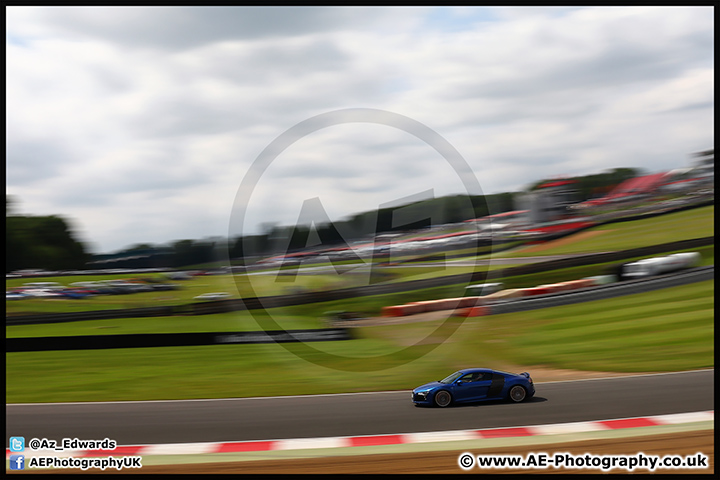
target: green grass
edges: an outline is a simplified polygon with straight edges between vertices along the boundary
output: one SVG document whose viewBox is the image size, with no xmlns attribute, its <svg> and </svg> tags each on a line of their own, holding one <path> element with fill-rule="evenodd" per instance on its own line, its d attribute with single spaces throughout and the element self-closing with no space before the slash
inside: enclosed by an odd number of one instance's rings
<svg viewBox="0 0 720 480">
<path fill-rule="evenodd" d="M 98 320 L 7 327 L 6 337 L 92 335 L 109 334 L 151 333 L 216 332 L 257 330 L 258 326 L 254 316 L 245 311 L 199 316 L 152 317 Z M 326 312 L 342 310 L 356 312 L 369 316 L 378 316 L 384 306 L 404 304 L 410 302 L 464 296 L 466 283 L 396 293 L 277 308 L 273 309 L 273 316 L 284 329 L 321 328 L 325 326 Z M 618 262 L 575 267 L 532 274 L 500 278 L 506 288 L 521 288 L 576 279 L 606 273 L 609 268 Z M 702 258 L 701 265 L 714 265 L 714 245 L 691 250 L 700 252 Z M 72 305 L 73 300 L 27 300 L 31 302 L 43 303 L 62 302 L 66 305 Z M 228 276 L 202 277 L 204 282 L 210 279 L 219 283 L 230 281 Z"/>
<path fill-rule="evenodd" d="M 77 312 L 179 305 L 193 302 L 194 297 L 203 293 L 216 292 L 229 292 L 232 298 L 282 295 L 297 292 L 318 292 L 369 285 L 369 269 L 364 269 L 364 273 L 344 273 L 339 275 L 333 272 L 314 275 L 298 274 L 294 276 L 258 275 L 242 278 L 229 275 L 220 275 L 196 277 L 189 280 L 173 282 L 181 287 L 177 290 L 135 293 L 124 295 L 102 295 L 80 299 L 53 298 L 49 299 L 37 298 L 26 298 L 6 302 L 6 315 L 40 313 Z M 385 283 L 392 283 L 444 276 L 464 274 L 480 270 L 485 267 L 456 267 L 448 265 L 424 267 L 377 267 L 372 274 Z M 83 279 L 82 275 L 71 277 L 50 277 L 41 281 L 53 281 L 66 285 Z M 22 285 L 28 279 L 13 279 L 6 282 L 8 289 Z"/>
<path fill-rule="evenodd" d="M 650 218 L 628 222 L 614 223 L 593 228 L 584 232 L 597 232 L 591 237 L 555 247 L 545 249 L 532 254 L 541 256 L 625 250 L 644 246 L 660 244 L 683 240 L 714 236 L 714 205 L 712 205 L 681 212 L 670 213 Z M 528 255 L 523 247 L 510 252 L 498 253 L 497 257 L 520 257 Z"/>
<path fill-rule="evenodd" d="M 163 292 L 151 292 L 126 295 L 107 295 L 81 299 L 25 299 L 6 302 L 6 315 L 37 313 L 75 312 L 176 305 L 193 302 L 193 297 L 202 293 L 220 291 L 235 292 L 233 297 L 238 298 L 237 290 L 241 290 L 248 296 L 288 293 L 294 288 L 300 287 L 304 291 L 320 291 L 333 288 L 344 288 L 367 285 L 368 275 L 351 282 L 349 275 L 344 282 L 337 281 L 342 275 L 297 275 L 293 282 L 278 281 L 275 275 L 254 276 L 252 280 L 238 279 L 228 275 L 205 276 L 179 282 L 180 290 Z M 463 296 L 465 284 L 458 284 L 440 288 L 345 300 L 328 304 L 319 304 L 307 314 L 320 315 L 327 310 L 351 310 L 375 315 L 385 306 L 429 299 Z M 506 288 L 520 288 L 570 280 L 607 273 L 608 269 L 620 262 L 572 267 L 533 274 L 504 277 L 502 281 Z M 399 270 L 383 280 L 392 283 L 481 271 L 483 267 L 395 267 L 388 269 L 379 269 L 379 272 Z M 677 251 L 697 251 L 702 255 L 701 265 L 714 265 L 714 246 Z M 83 277 L 51 277 L 42 280 L 68 284 L 78 280 Z M 28 280 L 14 279 L 7 281 L 8 288 L 20 285 Z M 487 271 L 510 268 L 514 265 L 496 265 Z M 247 281 L 252 281 L 252 291 L 247 286 Z M 309 312 L 304 307 L 294 311 Z"/>
<path fill-rule="evenodd" d="M 561 368 L 613 371 L 671 371 L 714 366 L 714 280 L 696 284 L 607 300 L 527 312 L 523 316 L 529 327 L 512 338 L 513 359 L 521 363 L 540 363 Z M 507 317 L 497 319 L 506 322 Z"/>
<path fill-rule="evenodd" d="M 131 334 L 160 333 L 228 332 L 257 331 L 261 329 L 254 317 L 248 311 L 239 311 L 210 315 L 132 318 L 93 320 L 70 322 L 24 325 L 6 327 L 6 338 L 30 337 Z M 288 329 L 314 329 L 328 327 L 324 319 L 305 316 L 286 315 L 277 310 L 273 317 L 281 328 Z"/>
<path fill-rule="evenodd" d="M 709 281 L 607 300 L 525 312 L 476 318 L 358 328 L 355 340 L 306 344 L 233 345 L 49 352 L 6 353 L 6 403 L 240 397 L 408 389 L 462 367 L 482 365 L 510 371 L 533 366 L 616 372 L 675 371 L 714 366 L 714 281 Z M 465 285 L 460 284 L 416 291 L 273 309 L 270 317 L 243 312 L 201 316 L 154 317 L 6 327 L 6 337 L 182 332 L 245 331 L 278 326 L 285 329 L 323 327 L 325 311 L 344 310 L 376 315 L 383 306 L 421 300 L 462 296 Z M 713 235 L 713 206 L 600 228 L 598 235 L 540 254 L 556 254 L 616 250 Z M 7 313 L 72 311 L 184 304 L 200 293 L 223 291 L 243 294 L 242 285 L 228 275 L 199 277 L 179 283 L 181 290 L 74 300 L 25 300 L 5 303 Z M 319 290 L 367 284 L 367 278 L 333 275 L 297 275 L 292 282 L 279 281 L 275 275 L 253 277 L 255 296 L 286 292 L 293 288 Z M 502 279 L 507 288 L 530 286 L 600 274 L 613 264 L 599 264 Z M 446 269 L 402 269 L 385 281 L 411 280 L 452 274 Z M 714 264 L 714 245 L 698 249 L 705 265 Z M 59 277 L 34 280 L 68 282 L 94 279 Z M 8 287 L 29 281 L 23 278 L 5 281 Z M 277 382 L 278 371 L 291 382 Z"/>
<path fill-rule="evenodd" d="M 319 353 L 308 353 L 302 358 L 278 345 L 228 345 L 176 348 L 118 349 L 114 350 L 22 353 L 7 354 L 6 375 L 19 381 L 8 382 L 6 400 L 10 403 L 23 402 L 132 400 L 239 397 L 363 391 L 381 389 L 397 389 L 397 374 L 415 383 L 423 381 L 426 370 L 413 368 L 408 365 L 398 367 L 394 364 L 405 357 L 413 358 L 412 352 L 397 352 L 397 346 L 381 339 L 361 338 L 356 340 L 340 342 L 318 342 Z M 331 355 L 331 367 L 313 364 L 314 357 L 319 361 L 327 355 Z M 283 382 L 277 381 L 281 374 Z M 429 361 L 421 358 L 420 363 Z"/>
<path fill-rule="evenodd" d="M 225 291 L 237 298 L 237 290 L 229 275 L 197 276 L 189 280 L 167 282 L 179 286 L 178 290 L 146 292 L 118 295 L 101 295 L 79 299 L 53 298 L 49 299 L 35 298 L 26 298 L 18 300 L 6 301 L 6 315 L 35 313 L 74 312 L 136 308 L 177 305 L 192 302 L 193 297 L 205 293 Z M 87 281 L 112 280 L 132 277 L 115 275 L 103 275 L 101 276 L 69 276 L 47 277 L 37 279 L 17 278 L 6 280 L 6 289 L 18 287 L 25 283 L 39 281 L 56 282 L 67 286 L 74 282 Z M 155 278 L 160 278 L 156 275 L 148 275 Z M 131 278 L 142 276 L 138 275 Z"/>
<path fill-rule="evenodd" d="M 263 317 L 256 312 L 239 311 L 227 313 L 195 316 L 151 317 L 95 320 L 27 325 L 18 325 L 6 327 L 6 338 L 20 337 L 60 336 L 149 333 L 217 332 L 240 331 L 257 331 L 263 329 L 258 324 L 258 319 Z M 362 313 L 368 316 L 378 315 L 383 307 L 413 301 L 419 301 L 431 298 L 447 298 L 461 296 L 465 286 L 461 284 L 399 293 L 354 298 L 288 307 L 271 308 L 272 318 L 284 329 L 307 329 L 327 327 L 326 312 L 342 310 Z"/>
<path fill-rule="evenodd" d="M 307 344 L 227 345 L 180 348 L 175 347 L 89 351 L 6 353 L 6 402 L 42 402 L 211 398 L 348 392 L 411 388 L 465 366 L 482 365 L 512 371 L 529 366 L 543 365 L 561 368 L 624 372 L 671 371 L 714 366 L 714 280 L 613 299 L 532 311 L 475 318 L 359 328 L 355 340 Z M 277 383 L 278 371 L 293 381 Z"/>
</svg>

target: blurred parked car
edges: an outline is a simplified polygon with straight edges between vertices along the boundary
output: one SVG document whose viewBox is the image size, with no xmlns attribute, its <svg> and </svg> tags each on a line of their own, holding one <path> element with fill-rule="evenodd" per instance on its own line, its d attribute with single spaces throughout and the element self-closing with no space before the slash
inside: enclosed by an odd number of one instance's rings
<svg viewBox="0 0 720 480">
<path fill-rule="evenodd" d="M 215 293 L 207 293 L 199 295 L 193 298 L 196 300 L 209 301 L 214 300 L 218 300 L 230 298 L 230 294 L 225 292 L 217 292 Z"/>
</svg>

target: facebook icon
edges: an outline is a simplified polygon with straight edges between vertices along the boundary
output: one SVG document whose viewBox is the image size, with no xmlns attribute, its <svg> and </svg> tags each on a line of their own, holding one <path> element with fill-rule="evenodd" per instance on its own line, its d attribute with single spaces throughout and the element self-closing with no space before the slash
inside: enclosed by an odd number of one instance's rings
<svg viewBox="0 0 720 480">
<path fill-rule="evenodd" d="M 24 455 L 11 455 L 10 458 L 10 469 L 13 470 L 24 470 Z"/>
</svg>

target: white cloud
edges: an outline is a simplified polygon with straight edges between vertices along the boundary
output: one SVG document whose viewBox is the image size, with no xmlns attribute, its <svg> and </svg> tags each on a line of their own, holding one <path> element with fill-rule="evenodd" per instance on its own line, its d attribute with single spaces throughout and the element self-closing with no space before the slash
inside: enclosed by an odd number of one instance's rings
<svg viewBox="0 0 720 480">
<path fill-rule="evenodd" d="M 313 116 L 346 108 L 375 108 L 407 116 L 445 137 L 472 167 L 485 194 L 518 190 L 541 178 L 561 174 L 588 174 L 623 166 L 656 170 L 683 166 L 692 152 L 714 147 L 714 9 L 695 7 L 653 8 L 336 8 L 8 7 L 7 11 L 7 190 L 28 214 L 61 214 L 74 219 L 84 238 L 98 252 L 113 251 L 135 243 L 165 243 L 178 239 L 226 235 L 236 193 L 253 160 L 283 132 Z M 289 148 L 267 172 L 249 228 L 264 222 L 294 223 L 303 200 L 320 195 L 333 219 L 432 188 L 436 196 L 461 192 L 463 186 L 439 155 L 417 138 L 383 125 L 355 125 L 315 133 Z"/>
</svg>

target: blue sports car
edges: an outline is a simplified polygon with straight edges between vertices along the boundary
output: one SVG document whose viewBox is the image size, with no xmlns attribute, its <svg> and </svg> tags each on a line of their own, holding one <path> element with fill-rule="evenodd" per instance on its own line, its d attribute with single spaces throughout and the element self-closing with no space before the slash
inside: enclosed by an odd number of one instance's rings
<svg viewBox="0 0 720 480">
<path fill-rule="evenodd" d="M 515 374 L 483 368 L 470 368 L 458 371 L 439 381 L 428 383 L 416 388 L 412 392 L 412 401 L 417 405 L 426 405 L 442 407 L 446 407 L 454 403 L 476 402 L 490 400 L 509 400 L 513 402 L 521 402 L 532 397 L 536 393 L 530 373 Z"/>
</svg>

